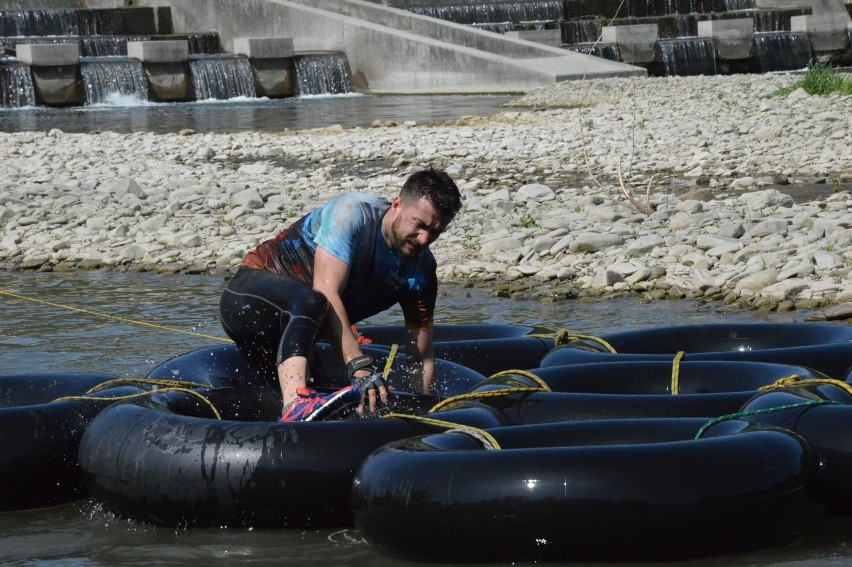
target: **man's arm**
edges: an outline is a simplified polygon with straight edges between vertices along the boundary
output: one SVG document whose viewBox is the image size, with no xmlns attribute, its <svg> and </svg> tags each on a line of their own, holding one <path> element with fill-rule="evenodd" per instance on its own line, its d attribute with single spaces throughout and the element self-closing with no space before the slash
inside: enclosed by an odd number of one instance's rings
<svg viewBox="0 0 852 567">
<path fill-rule="evenodd" d="M 411 370 L 412 385 L 418 383 L 422 385 L 422 393 L 426 394 L 430 393 L 435 371 L 435 366 L 433 340 L 433 333 L 431 327 L 425 331 L 415 328 L 408 327 L 408 344 L 406 349 L 407 357 L 407 365 Z"/>
<path fill-rule="evenodd" d="M 331 335 L 330 339 L 333 346 L 343 359 L 344 364 L 362 354 L 356 339 L 350 329 L 350 323 L 341 296 L 349 277 L 350 266 L 332 255 L 322 248 L 318 246 L 315 254 L 313 288 L 325 295 L 329 303 L 330 309 L 325 318 L 325 324 Z"/>
</svg>

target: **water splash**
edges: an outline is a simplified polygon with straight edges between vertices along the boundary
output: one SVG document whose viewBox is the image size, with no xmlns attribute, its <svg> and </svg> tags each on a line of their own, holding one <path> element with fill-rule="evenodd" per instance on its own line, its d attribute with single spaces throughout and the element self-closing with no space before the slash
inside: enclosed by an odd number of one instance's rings
<svg viewBox="0 0 852 567">
<path fill-rule="evenodd" d="M 131 97 L 137 100 L 148 100 L 148 88 L 142 63 L 135 61 L 123 60 L 125 61 L 99 61 L 81 62 L 81 72 L 88 104 L 100 104 L 115 100 L 116 95 Z"/>
</svg>

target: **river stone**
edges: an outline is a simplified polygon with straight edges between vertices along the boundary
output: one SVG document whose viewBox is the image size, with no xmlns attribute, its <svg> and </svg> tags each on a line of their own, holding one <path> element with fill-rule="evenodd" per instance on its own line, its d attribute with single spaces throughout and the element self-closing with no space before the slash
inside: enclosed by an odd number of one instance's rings
<svg viewBox="0 0 852 567">
<path fill-rule="evenodd" d="M 766 269 L 746 276 L 739 280 L 734 287 L 737 290 L 742 290 L 746 289 L 754 291 L 758 291 L 777 282 L 779 271 L 774 269 Z"/>
<path fill-rule="evenodd" d="M 579 235 L 569 246 L 572 251 L 587 252 L 597 252 L 615 246 L 620 246 L 625 240 L 619 235 L 595 233 L 584 233 Z"/>
<path fill-rule="evenodd" d="M 531 201 L 541 202 L 548 201 L 555 199 L 555 195 L 552 189 L 542 184 L 528 184 L 520 187 L 517 192 L 516 195 L 517 200 L 526 202 Z"/>
</svg>

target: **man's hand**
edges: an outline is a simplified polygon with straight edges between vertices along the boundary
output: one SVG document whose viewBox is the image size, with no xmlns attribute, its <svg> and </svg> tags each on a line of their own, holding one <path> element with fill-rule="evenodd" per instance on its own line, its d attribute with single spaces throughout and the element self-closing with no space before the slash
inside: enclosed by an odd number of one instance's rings
<svg viewBox="0 0 852 567">
<path fill-rule="evenodd" d="M 351 360 L 347 365 L 347 370 L 352 386 L 359 390 L 361 398 L 357 410 L 359 414 L 363 414 L 368 404 L 370 414 L 375 412 L 379 399 L 383 405 L 387 403 L 388 393 L 388 386 L 375 366 L 372 356 L 362 355 Z"/>
</svg>

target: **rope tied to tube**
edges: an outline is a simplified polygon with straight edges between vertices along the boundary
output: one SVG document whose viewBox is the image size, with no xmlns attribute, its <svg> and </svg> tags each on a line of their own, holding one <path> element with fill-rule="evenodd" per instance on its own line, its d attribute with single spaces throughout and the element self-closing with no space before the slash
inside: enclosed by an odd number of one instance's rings
<svg viewBox="0 0 852 567">
<path fill-rule="evenodd" d="M 721 422 L 747 417 L 768 414 L 787 410 L 824 405 L 840 405 L 840 403 L 833 400 L 812 400 L 808 401 L 771 407 L 758 410 L 754 410 L 723 415 L 709 421 L 701 427 L 695 435 L 694 439 L 700 439 L 707 430 L 712 426 Z"/>
<path fill-rule="evenodd" d="M 196 390 L 190 388 L 211 388 L 209 384 L 142 378 L 120 378 L 107 381 L 92 387 L 81 395 L 66 396 L 54 399 L 50 403 L 57 403 L 65 401 L 102 401 L 106 398 L 110 401 L 124 401 L 142 398 L 169 392 L 180 392 L 197 398 L 210 408 L 211 412 L 217 420 L 221 420 L 222 416 L 211 400 Z M 93 396 L 92 394 L 121 385 L 153 385 L 159 387 L 149 391 L 107 398 Z"/>
<path fill-rule="evenodd" d="M 422 416 L 395 413 L 391 413 L 383 416 L 383 418 L 397 418 L 410 421 L 414 421 L 442 428 L 447 429 L 447 432 L 454 432 L 461 433 L 473 438 L 481 443 L 486 450 L 500 450 L 501 448 L 498 441 L 490 434 L 483 429 Z"/>
<path fill-rule="evenodd" d="M 496 373 L 488 378 L 490 379 L 507 375 L 517 375 L 526 377 L 534 381 L 538 385 L 533 387 L 529 386 L 520 386 L 484 392 L 471 392 L 450 397 L 443 400 L 431 408 L 428 413 L 436 412 L 455 402 L 467 400 L 474 400 L 484 398 L 504 397 L 515 394 L 523 393 L 550 392 L 551 390 L 544 380 L 529 371 L 521 369 L 515 370 L 506 370 Z"/>
<path fill-rule="evenodd" d="M 830 385 L 839 388 L 852 397 L 852 385 L 843 381 L 830 378 L 803 378 L 795 374 L 788 377 L 778 379 L 772 384 L 763 386 L 757 389 L 763 391 L 770 391 L 776 389 L 782 388 L 799 387 L 813 385 Z"/>
<path fill-rule="evenodd" d="M 589 341 L 597 344 L 604 348 L 607 352 L 615 354 L 617 351 L 603 338 L 588 334 L 577 333 L 573 333 L 564 328 L 554 333 L 528 334 L 527 337 L 550 339 L 554 339 L 554 346 L 558 346 L 576 341 Z"/>
<path fill-rule="evenodd" d="M 679 386 L 680 364 L 682 360 L 685 355 L 685 351 L 679 351 L 675 356 L 673 360 L 672 374 L 671 381 L 671 391 L 672 395 L 679 395 Z"/>
</svg>

